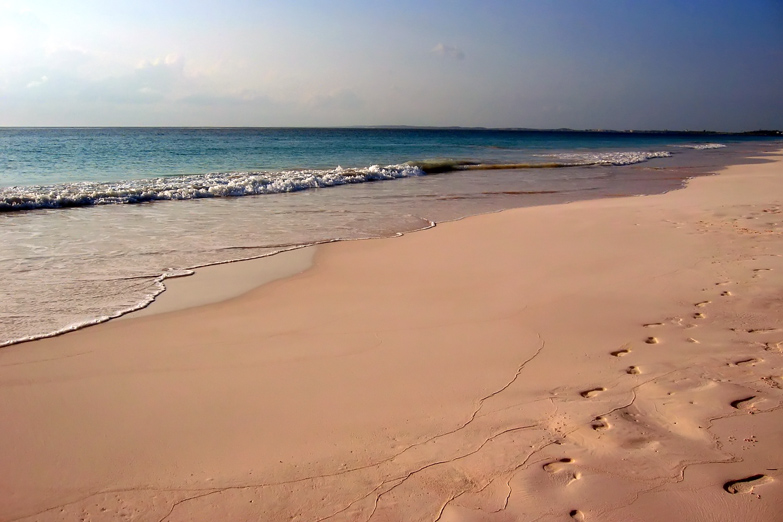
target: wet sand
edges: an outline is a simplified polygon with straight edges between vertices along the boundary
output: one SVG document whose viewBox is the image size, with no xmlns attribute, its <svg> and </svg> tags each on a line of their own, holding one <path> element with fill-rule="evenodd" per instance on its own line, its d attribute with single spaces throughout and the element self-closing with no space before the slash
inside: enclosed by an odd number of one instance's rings
<svg viewBox="0 0 783 522">
<path fill-rule="evenodd" d="M 311 268 L 222 302 L 182 309 L 193 297 L 186 297 L 169 311 L 104 324 L 53 338 L 0 349 L 0 520 L 442 520 L 777 520 L 783 505 L 783 231 L 783 156 L 776 152 L 768 162 L 728 167 L 717 176 L 693 179 L 688 188 L 662 195 L 598 200 L 519 209 L 452 222 L 398 238 L 319 245 Z"/>
</svg>

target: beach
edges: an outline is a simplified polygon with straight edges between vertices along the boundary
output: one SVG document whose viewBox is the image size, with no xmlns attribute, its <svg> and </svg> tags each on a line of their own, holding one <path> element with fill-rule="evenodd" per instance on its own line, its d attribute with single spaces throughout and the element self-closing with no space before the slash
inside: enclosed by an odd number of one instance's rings
<svg viewBox="0 0 783 522">
<path fill-rule="evenodd" d="M 180 278 L 144 313 L 53 337 L 0 349 L 0 470 L 0 521 L 141 520 L 402 520 L 406 521 L 551 520 L 777 520 L 783 508 L 783 205 L 783 156 L 780 151 L 690 181 L 687 188 L 658 195 L 610 198 L 508 210 L 445 223 L 400 237 L 331 243 L 253 261 L 220 265 L 195 297 L 184 289 L 200 275 Z"/>
</svg>

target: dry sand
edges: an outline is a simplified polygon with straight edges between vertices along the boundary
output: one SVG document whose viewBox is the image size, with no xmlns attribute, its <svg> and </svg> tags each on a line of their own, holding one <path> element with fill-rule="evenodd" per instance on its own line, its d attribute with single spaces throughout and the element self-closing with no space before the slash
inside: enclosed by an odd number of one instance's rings
<svg viewBox="0 0 783 522">
<path fill-rule="evenodd" d="M 221 303 L 109 323 L 54 338 L 0 349 L 0 520 L 282 521 L 363 520 L 435 521 L 586 520 L 631 521 L 678 520 L 781 520 L 783 496 L 783 155 L 771 162 L 730 167 L 718 176 L 694 179 L 687 189 L 659 196 L 609 199 L 510 211 L 463 220 L 398 238 L 319 246 L 313 268 Z"/>
</svg>

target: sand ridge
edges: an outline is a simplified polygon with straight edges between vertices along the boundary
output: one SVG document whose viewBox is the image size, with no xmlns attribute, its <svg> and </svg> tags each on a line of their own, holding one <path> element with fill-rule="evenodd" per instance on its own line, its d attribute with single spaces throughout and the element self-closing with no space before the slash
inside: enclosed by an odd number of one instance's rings
<svg viewBox="0 0 783 522">
<path fill-rule="evenodd" d="M 716 177 L 695 179 L 688 189 L 660 196 L 614 199 L 511 211 L 447 224 L 401 238 L 321 247 L 311 270 L 222 303 L 105 325 L 0 351 L 0 415 L 10 423 L 0 432 L 1 468 L 0 520 L 375 520 L 469 521 L 490 520 L 776 520 L 783 507 L 783 421 L 783 331 L 783 223 L 779 218 L 783 180 L 782 156 L 773 162 L 731 167 Z"/>
</svg>

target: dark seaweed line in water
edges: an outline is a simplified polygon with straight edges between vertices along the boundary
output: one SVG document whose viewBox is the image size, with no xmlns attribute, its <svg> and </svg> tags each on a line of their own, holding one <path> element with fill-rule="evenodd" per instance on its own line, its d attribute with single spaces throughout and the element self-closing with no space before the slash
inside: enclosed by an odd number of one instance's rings
<svg viewBox="0 0 783 522">
<path fill-rule="evenodd" d="M 40 186 L 0 188 L 0 212 L 10 212 L 45 209 L 59 209 L 100 205 L 145 203 L 159 201 L 200 199 L 205 198 L 225 198 L 293 192 L 352 184 L 413 177 L 459 171 L 476 171 L 542 169 L 604 165 L 619 166 L 642 162 L 649 159 L 670 156 L 669 152 L 619 152 L 603 153 L 587 158 L 579 154 L 568 156 L 566 162 L 484 164 L 467 161 L 438 160 L 381 167 L 377 165 L 364 168 L 289 171 L 277 173 L 259 172 L 227 172 L 198 175 L 111 182 L 81 182 Z"/>
<path fill-rule="evenodd" d="M 493 170 L 516 169 L 538 169 L 563 168 L 577 166 L 586 166 L 591 164 L 586 162 L 584 165 L 551 162 L 549 163 L 526 163 L 504 164 L 488 164 L 468 165 L 459 169 L 462 170 Z"/>
<path fill-rule="evenodd" d="M 489 191 L 481 192 L 482 195 L 529 195 L 550 194 L 560 193 L 568 191 L 552 190 L 541 190 L 539 191 Z"/>
<path fill-rule="evenodd" d="M 411 162 L 410 165 L 417 167 L 427 174 L 438 174 L 451 172 L 468 171 L 497 170 L 545 169 L 548 168 L 561 168 L 590 165 L 591 163 L 580 164 L 572 163 L 559 163 L 555 162 L 541 163 L 514 163 L 484 164 L 466 161 L 430 161 L 426 162 Z"/>
</svg>

